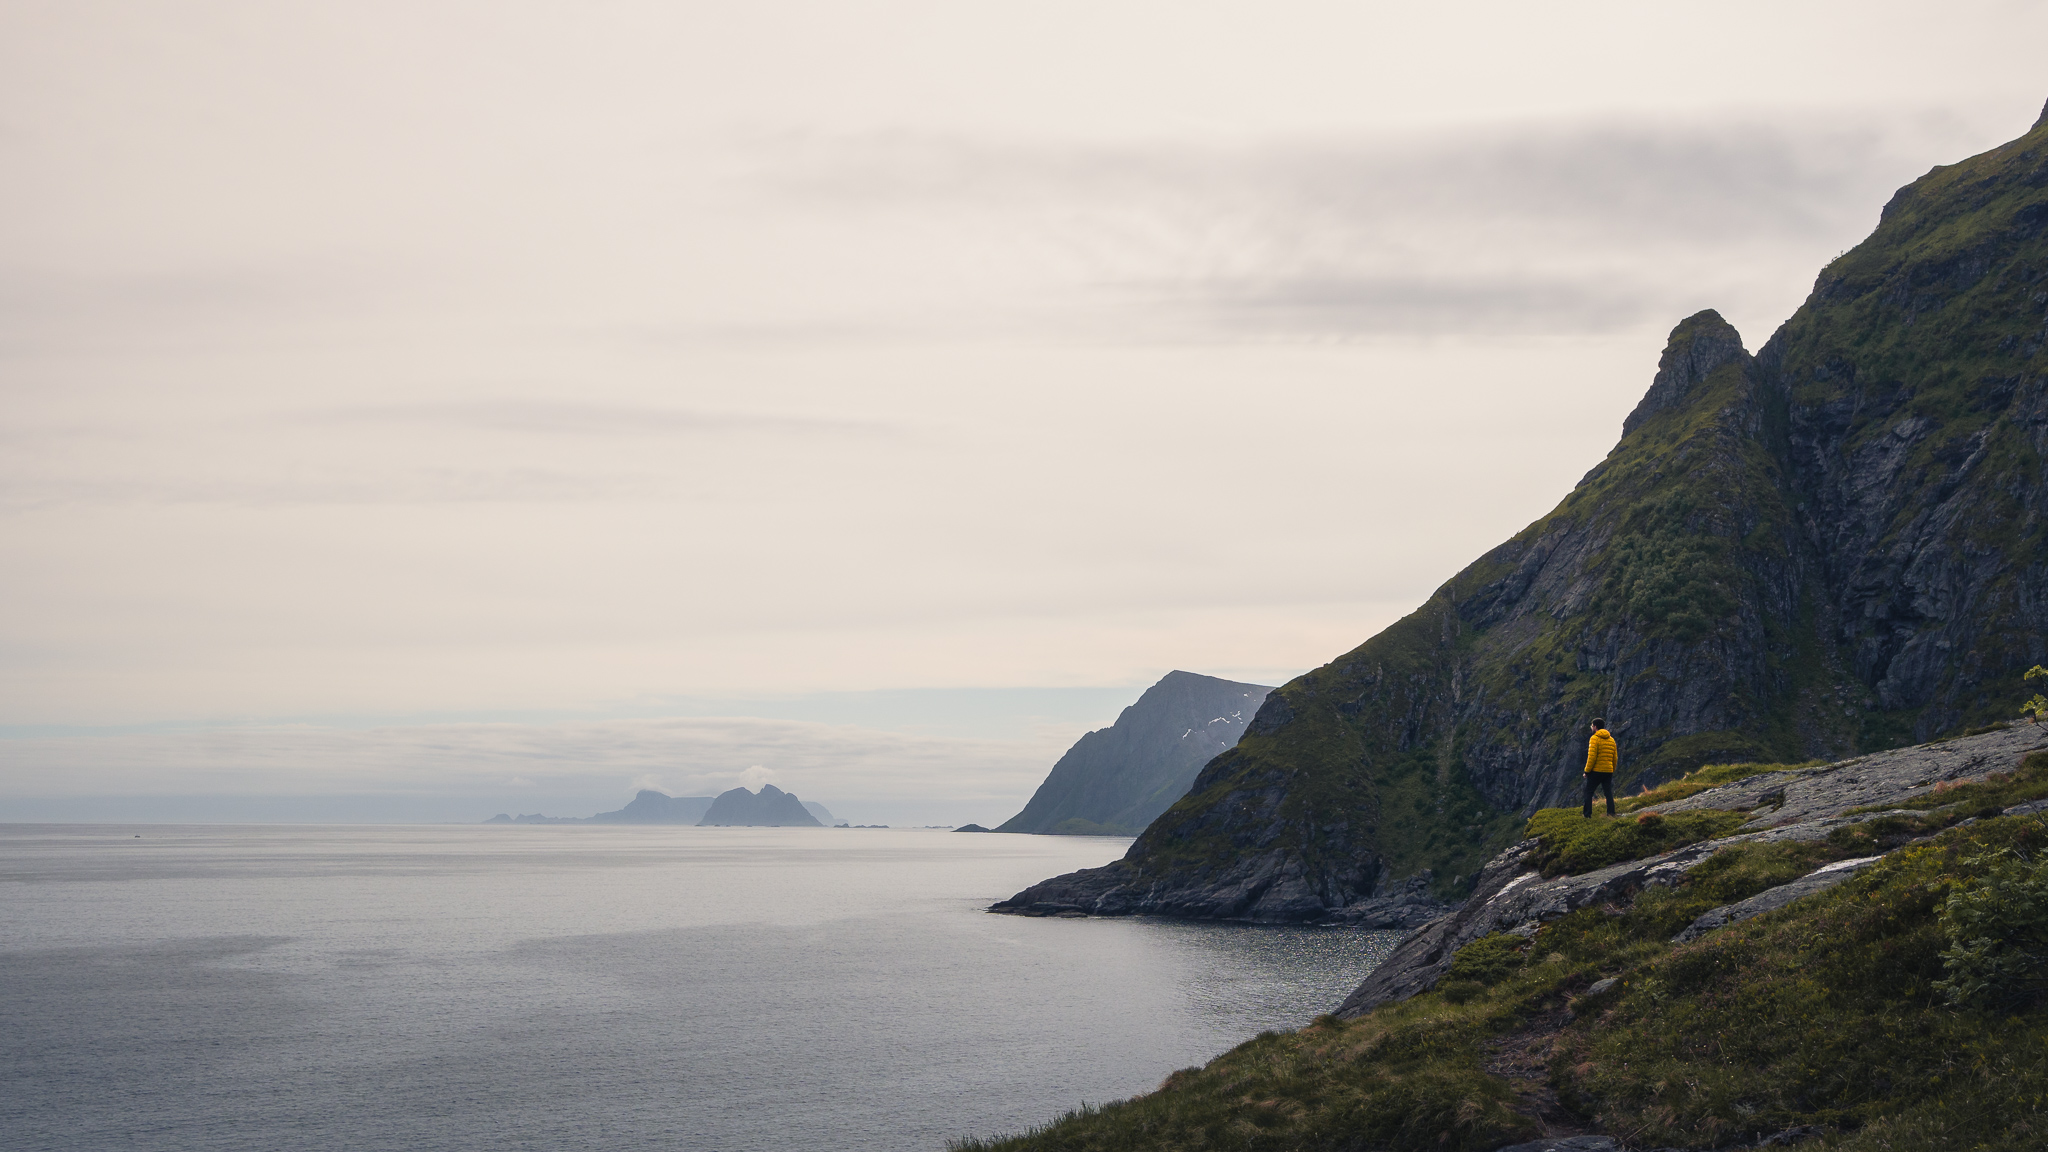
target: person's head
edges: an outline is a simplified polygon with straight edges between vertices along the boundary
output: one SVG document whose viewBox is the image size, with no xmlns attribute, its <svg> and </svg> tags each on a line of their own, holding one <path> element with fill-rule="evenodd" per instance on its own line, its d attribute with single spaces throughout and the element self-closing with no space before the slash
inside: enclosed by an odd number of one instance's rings
<svg viewBox="0 0 2048 1152">
<path fill-rule="evenodd" d="M 1595 718 L 1591 724 L 1591 729 L 1596 732 L 1606 727 L 1606 721 L 1602 718 Z"/>
</svg>

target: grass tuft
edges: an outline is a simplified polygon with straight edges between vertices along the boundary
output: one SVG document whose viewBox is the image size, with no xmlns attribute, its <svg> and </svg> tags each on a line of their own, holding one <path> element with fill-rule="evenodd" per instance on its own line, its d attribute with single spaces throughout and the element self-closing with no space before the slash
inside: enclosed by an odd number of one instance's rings
<svg viewBox="0 0 2048 1152">
<path fill-rule="evenodd" d="M 1810 761 L 1803 764 L 1741 763 L 1706 765 L 1687 773 L 1679 779 L 1619 801 L 1617 806 L 1625 811 L 1672 803 L 1711 788 L 1754 776 L 1814 766 L 1823 762 Z"/>
<path fill-rule="evenodd" d="M 1540 809 L 1528 822 L 1527 835 L 1542 842 L 1534 862 L 1545 876 L 1575 875 L 1624 861 L 1640 859 L 1732 833 L 1748 819 L 1748 814 L 1713 809 L 1670 813 L 1645 812 L 1634 819 L 1608 817 L 1598 809 L 1592 818 L 1583 817 L 1581 808 Z"/>
</svg>

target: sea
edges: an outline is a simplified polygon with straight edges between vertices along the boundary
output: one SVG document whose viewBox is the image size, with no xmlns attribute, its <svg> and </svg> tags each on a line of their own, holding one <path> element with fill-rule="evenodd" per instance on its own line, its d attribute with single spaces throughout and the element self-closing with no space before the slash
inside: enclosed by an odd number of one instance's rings
<svg viewBox="0 0 2048 1152">
<path fill-rule="evenodd" d="M 1023 1132 L 1080 1105 L 1129 1097 L 1269 1029 L 1294 1029 L 1333 1009 L 1398 940 L 1397 932 L 1121 919 L 1037 919 L 987 914 L 986 906 L 1042 878 L 1119 858 L 1129 840 L 907 830 L 578 826 L 0 825 L 0 1148 L 11 1150 L 589 1150 L 944 1149 L 949 1139 Z"/>
</svg>

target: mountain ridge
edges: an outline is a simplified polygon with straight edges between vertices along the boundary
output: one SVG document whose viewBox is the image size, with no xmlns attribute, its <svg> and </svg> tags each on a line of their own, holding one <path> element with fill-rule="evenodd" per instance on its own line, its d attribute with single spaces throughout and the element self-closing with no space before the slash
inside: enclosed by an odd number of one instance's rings
<svg viewBox="0 0 2048 1152">
<path fill-rule="evenodd" d="M 1753 357 L 1718 313 L 1703 310 L 1674 327 L 1652 381 L 1613 448 L 1553 510 L 1446 581 L 1421 607 L 1355 649 L 1270 693 L 1237 745 L 1205 766 L 1187 795 L 1145 829 L 1122 861 L 1042 882 L 993 907 L 1010 912 L 1072 911 L 1277 921 L 1330 919 L 1423 878 L 1436 898 L 1456 900 L 1534 809 L 1564 802 L 1575 789 L 1587 720 L 1602 714 L 1622 741 L 1621 786 L 1660 783 L 1707 762 L 1830 759 L 1913 742 L 2017 710 L 2020 670 L 2048 657 L 2048 389 L 2039 356 L 2048 333 L 2048 118 L 2023 138 L 1914 180 L 1889 201 L 1872 236 L 1823 268 L 1807 300 Z"/>
<path fill-rule="evenodd" d="M 1133 835 L 1184 795 L 1202 766 L 1233 744 L 1272 688 L 1174 670 L 1146 690 L 1110 727 L 1086 733 L 1061 757 L 1021 812 L 994 829 L 1003 832 Z"/>
</svg>

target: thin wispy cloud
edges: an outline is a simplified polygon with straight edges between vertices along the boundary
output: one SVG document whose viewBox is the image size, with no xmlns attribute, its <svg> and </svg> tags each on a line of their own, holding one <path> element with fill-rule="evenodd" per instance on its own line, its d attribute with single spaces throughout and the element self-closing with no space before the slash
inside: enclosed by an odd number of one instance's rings
<svg viewBox="0 0 2048 1152">
<path fill-rule="evenodd" d="M 969 809 L 984 816 L 1021 806 L 1068 738 L 1001 740 L 912 734 L 851 726 L 741 717 L 613 721 L 548 725 L 444 724 L 372 729 L 243 726 L 199 731 L 0 740 L 0 820 L 8 804 L 46 797 L 140 797 L 178 792 L 241 797 L 372 795 L 474 796 L 478 820 L 492 804 L 549 802 L 552 815 L 590 815 L 560 805 L 619 807 L 643 786 L 678 795 L 704 795 L 767 781 L 850 812 L 923 819 Z"/>
<path fill-rule="evenodd" d="M 812 416 L 678 408 L 671 406 L 583 403 L 549 400 L 492 400 L 404 405 L 351 406 L 298 413 L 290 418 L 296 422 L 326 425 L 334 422 L 430 426 L 438 429 L 503 431 L 530 434 L 586 436 L 723 436 L 738 435 L 895 436 L 905 432 L 903 424 Z"/>
<path fill-rule="evenodd" d="M 1035 242 L 1046 294 L 1082 292 L 1093 324 L 1116 325 L 1147 340 L 1525 333 L 1584 336 L 1661 323 L 1708 292 L 1732 309 L 1788 307 L 1810 276 L 1816 254 L 1875 224 L 1877 203 L 1925 166 L 1923 156 L 1966 129 L 1951 117 L 1872 116 L 1542 121 L 1415 134 L 1268 142 L 1238 146 L 1149 144 L 1069 146 L 896 134 L 859 138 L 784 137 L 753 142 L 758 186 L 816 212 L 859 213 L 910 230 L 1008 229 Z"/>
</svg>

